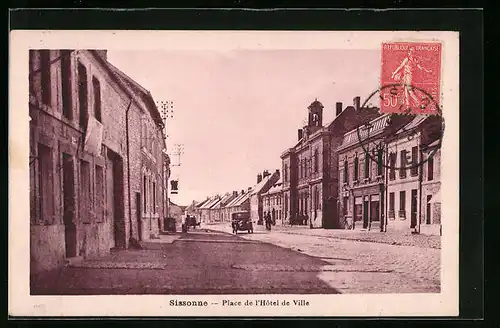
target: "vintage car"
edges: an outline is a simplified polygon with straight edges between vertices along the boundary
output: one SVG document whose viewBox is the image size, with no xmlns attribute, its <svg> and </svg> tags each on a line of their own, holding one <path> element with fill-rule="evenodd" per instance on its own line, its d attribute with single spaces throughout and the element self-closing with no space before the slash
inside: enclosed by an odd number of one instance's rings
<svg viewBox="0 0 500 328">
<path fill-rule="evenodd" d="M 233 232 L 233 233 L 237 234 L 239 230 L 240 231 L 246 231 L 249 233 L 253 233 L 253 224 L 250 218 L 250 213 L 247 211 L 241 211 L 243 212 L 238 212 L 232 213 L 231 218 L 231 224 Z"/>
</svg>

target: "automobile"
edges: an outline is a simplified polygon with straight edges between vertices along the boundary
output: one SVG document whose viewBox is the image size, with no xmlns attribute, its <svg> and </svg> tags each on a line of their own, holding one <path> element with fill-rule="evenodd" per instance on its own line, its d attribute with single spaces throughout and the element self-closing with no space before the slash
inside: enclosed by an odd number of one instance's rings
<svg viewBox="0 0 500 328">
<path fill-rule="evenodd" d="M 247 211 L 242 211 L 240 212 L 236 212 L 231 214 L 231 224 L 233 233 L 236 234 L 240 231 L 246 231 L 249 233 L 253 233 L 253 224 L 251 219 L 250 218 L 250 213 Z"/>
</svg>

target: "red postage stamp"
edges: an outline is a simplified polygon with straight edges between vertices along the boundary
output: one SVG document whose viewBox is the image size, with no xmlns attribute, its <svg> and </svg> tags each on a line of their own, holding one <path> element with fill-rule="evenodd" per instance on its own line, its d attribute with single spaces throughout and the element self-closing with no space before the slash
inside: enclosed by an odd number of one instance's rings
<svg viewBox="0 0 500 328">
<path fill-rule="evenodd" d="M 400 42 L 382 44 L 382 56 L 381 88 L 380 93 L 382 113 L 425 114 L 440 114 L 439 105 L 440 91 L 441 51 L 442 47 L 441 43 Z"/>
</svg>

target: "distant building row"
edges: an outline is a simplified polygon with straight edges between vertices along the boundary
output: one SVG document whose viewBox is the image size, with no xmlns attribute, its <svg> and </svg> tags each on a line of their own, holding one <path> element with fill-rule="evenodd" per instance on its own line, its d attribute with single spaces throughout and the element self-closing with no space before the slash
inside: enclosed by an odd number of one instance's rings
<svg viewBox="0 0 500 328">
<path fill-rule="evenodd" d="M 323 106 L 317 99 L 308 106 L 308 124 L 298 131 L 298 142 L 282 153 L 282 174 L 269 175 L 264 172 L 262 181 L 258 178 L 256 186 L 243 191 L 211 198 L 198 204 L 197 208 L 203 222 L 227 221 L 231 212 L 248 209 L 255 220 L 261 220 L 264 214 L 269 212 L 275 224 L 306 224 L 313 228 L 361 229 L 371 231 L 406 231 L 439 234 L 441 229 L 440 170 L 442 121 L 439 116 L 417 115 L 382 115 L 376 107 L 361 106 L 359 97 L 355 97 L 352 106 L 343 107 L 343 103 L 336 103 L 335 118 L 330 123 L 323 125 Z"/>
</svg>

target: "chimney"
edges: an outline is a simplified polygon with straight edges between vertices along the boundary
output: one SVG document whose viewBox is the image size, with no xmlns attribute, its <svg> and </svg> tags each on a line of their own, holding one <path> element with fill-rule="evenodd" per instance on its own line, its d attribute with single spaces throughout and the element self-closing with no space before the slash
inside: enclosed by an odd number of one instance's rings
<svg viewBox="0 0 500 328">
<path fill-rule="evenodd" d="M 260 173 L 257 175 L 257 183 L 260 183 L 262 181 L 263 177 Z"/>
<path fill-rule="evenodd" d="M 263 173 L 262 177 L 264 178 L 270 175 L 271 174 L 267 171 L 269 170 L 265 170 Z"/>
<path fill-rule="evenodd" d="M 275 171 L 279 178 L 280 174 L 280 170 L 279 169 L 275 169 L 277 170 Z"/>
<path fill-rule="evenodd" d="M 302 139 L 303 135 L 303 130 L 302 129 L 298 129 L 298 140 L 300 141 Z"/>
<path fill-rule="evenodd" d="M 237 196 L 238 194 L 238 192 L 237 191 L 233 191 L 233 197 Z"/>
<path fill-rule="evenodd" d="M 244 190 L 241 190 L 241 195 L 242 195 L 246 192 Z"/>
<path fill-rule="evenodd" d="M 335 112 L 336 116 L 334 117 L 338 117 L 341 114 L 342 110 L 342 104 L 343 106 L 342 102 L 337 102 L 336 105 L 336 114 Z"/>
<path fill-rule="evenodd" d="M 360 108 L 360 97 L 358 96 L 354 98 L 353 99 L 353 104 L 356 111 L 358 111 Z"/>
</svg>

